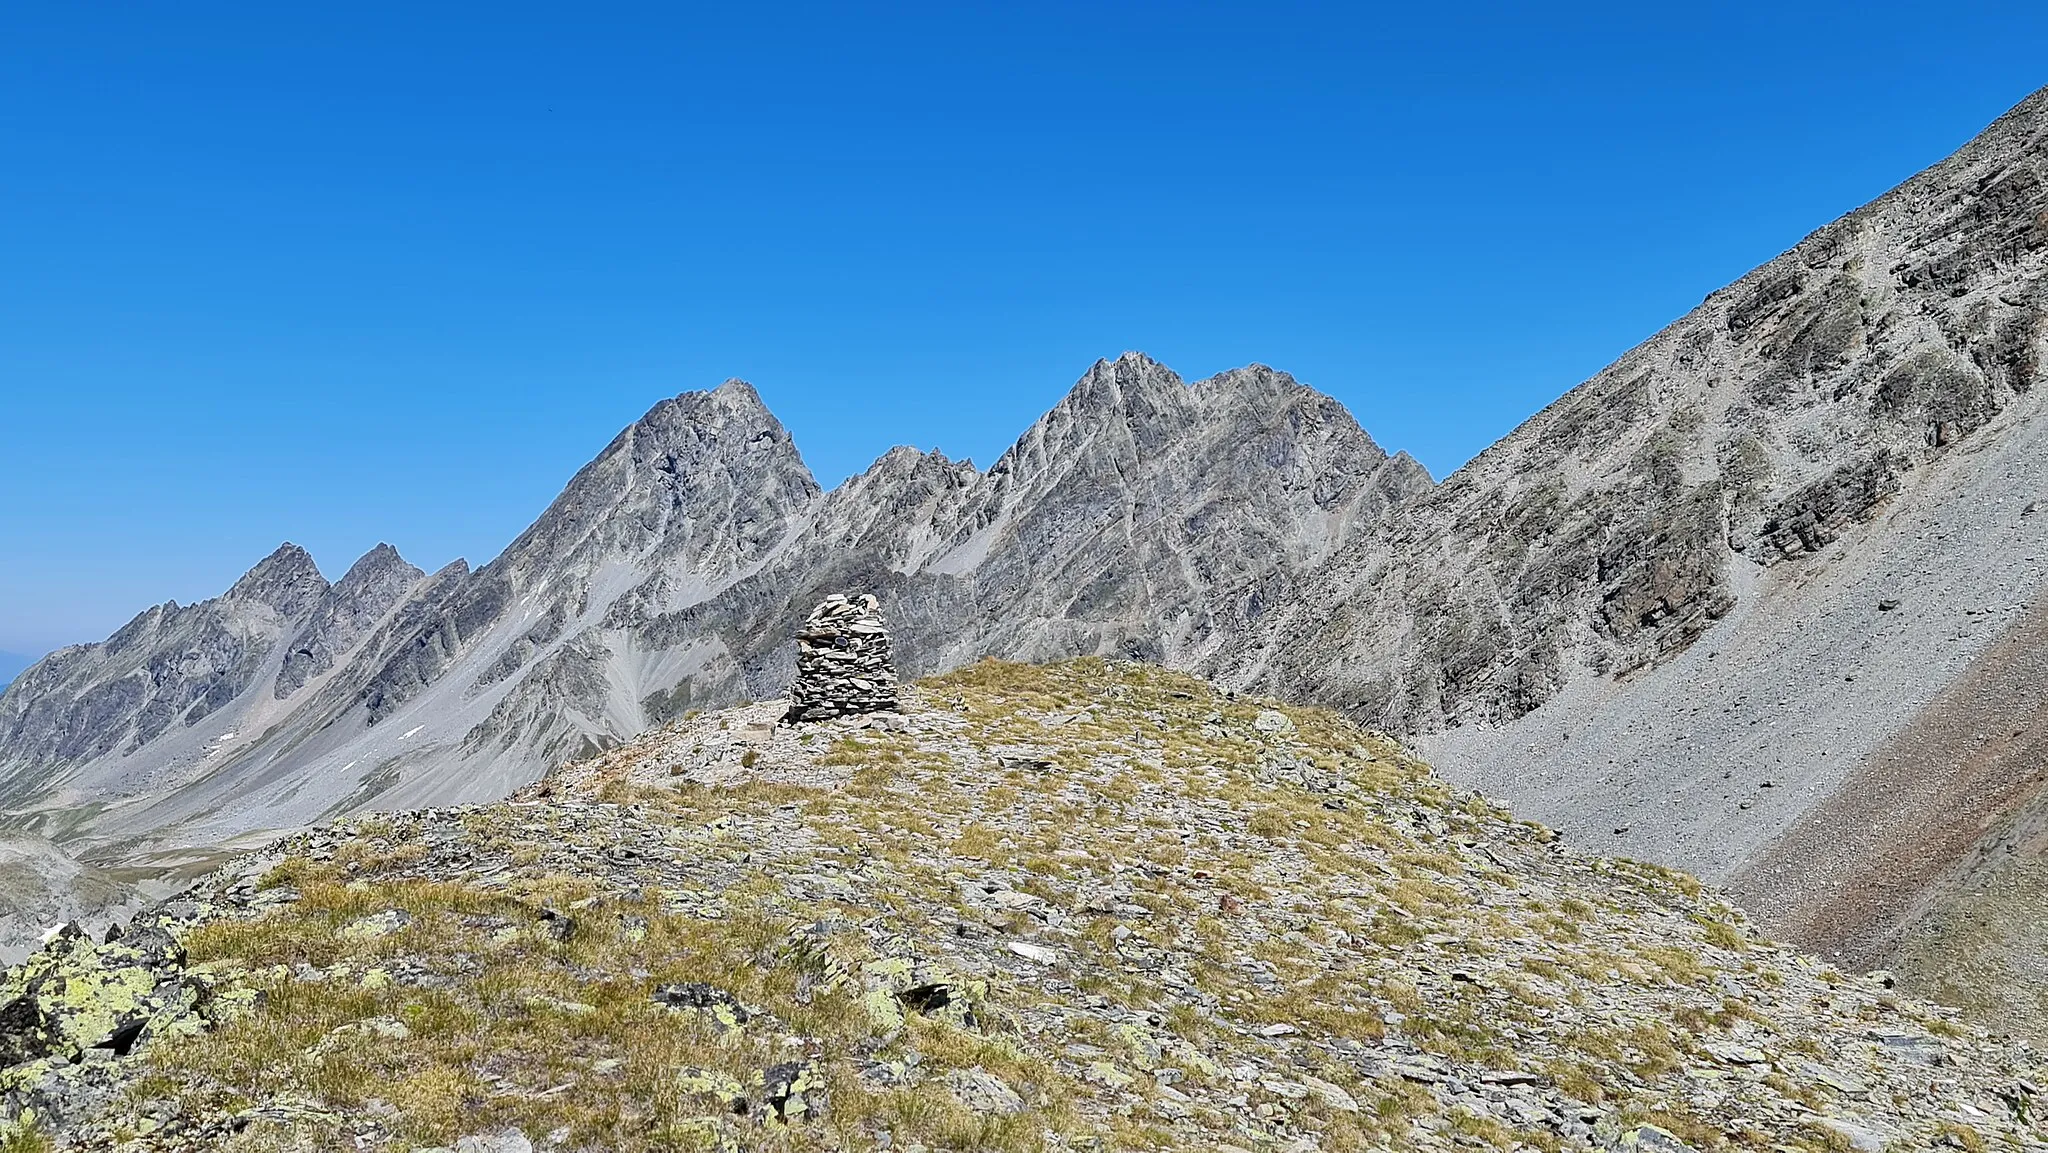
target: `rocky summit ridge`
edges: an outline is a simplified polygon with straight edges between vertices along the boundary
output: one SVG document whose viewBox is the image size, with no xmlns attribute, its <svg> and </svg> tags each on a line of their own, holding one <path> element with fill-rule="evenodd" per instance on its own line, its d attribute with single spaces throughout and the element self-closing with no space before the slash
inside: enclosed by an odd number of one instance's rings
<svg viewBox="0 0 2048 1153">
<path fill-rule="evenodd" d="M 1725 896 L 1676 871 L 1571 849 L 1548 830 L 1437 778 L 1390 740 L 1325 711 L 1237 697 L 1163 669 L 1090 660 L 1043 667 L 986 662 L 905 688 L 900 710 L 789 727 L 783 700 L 687 716 L 494 803 L 354 818 L 280 841 L 221 869 L 97 943 L 67 928 L 0 981 L 0 1094 L 9 1150 L 565 1150 L 710 1149 L 1727 1150 L 2048 1150 L 2040 1054 L 1990 1039 L 1945 1011 L 1762 938 Z"/>
<path fill-rule="evenodd" d="M 830 591 L 873 588 L 893 623 L 896 661 L 915 675 L 992 654 L 1043 659 L 1102 652 L 1197 666 L 1226 652 L 1349 534 L 1431 483 L 1417 463 L 1382 452 L 1334 400 L 1259 366 L 1191 384 L 1139 354 L 1095 365 L 1063 400 L 985 473 L 937 454 L 899 448 L 833 492 L 822 492 L 753 388 L 736 381 L 662 402 L 612 442 L 500 557 L 472 573 L 459 563 L 429 577 L 406 565 L 403 579 L 321 581 L 302 551 L 288 546 L 218 601 L 150 611 L 107 642 L 59 651 L 0 697 L 0 788 L 20 827 L 93 855 L 96 844 L 169 855 L 358 808 L 495 799 L 567 759 L 606 747 L 688 708 L 773 695 L 789 682 L 789 624 Z M 243 587 L 287 560 L 305 570 L 307 596 L 282 607 L 246 595 Z M 388 567 L 404 563 L 383 549 L 362 561 Z"/>
</svg>

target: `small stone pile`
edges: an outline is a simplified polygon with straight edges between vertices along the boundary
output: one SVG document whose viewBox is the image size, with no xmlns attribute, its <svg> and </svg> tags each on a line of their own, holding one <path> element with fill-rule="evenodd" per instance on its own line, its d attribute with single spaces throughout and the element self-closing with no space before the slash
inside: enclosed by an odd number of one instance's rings
<svg viewBox="0 0 2048 1153">
<path fill-rule="evenodd" d="M 789 692 L 788 722 L 813 721 L 898 708 L 897 681 L 891 660 L 889 640 L 872 594 L 856 598 L 834 593 L 814 610 L 796 637 L 798 648 L 796 674 Z"/>
</svg>

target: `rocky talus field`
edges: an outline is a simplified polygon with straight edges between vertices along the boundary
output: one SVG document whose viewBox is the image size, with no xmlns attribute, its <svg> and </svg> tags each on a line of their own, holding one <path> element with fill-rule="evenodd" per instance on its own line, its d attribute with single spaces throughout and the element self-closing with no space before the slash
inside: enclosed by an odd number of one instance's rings
<svg viewBox="0 0 2048 1153">
<path fill-rule="evenodd" d="M 124 925 L 107 943 L 62 931 L 0 982 L 0 1150 L 595 1150 L 657 1149 L 1782 1150 L 2048 1150 L 2048 1072 L 2037 1052 L 1992 1040 L 1938 1008 L 1761 938 L 1720 894 L 1677 871 L 1586 852 L 1431 773 L 1390 740 L 1330 713 L 1238 698 L 1151 666 L 1088 659 L 1044 667 L 988 662 L 904 688 L 903 711 L 779 726 L 783 701 L 684 715 L 627 745 L 568 765 L 502 802 L 353 818 L 273 844 Z"/>
</svg>

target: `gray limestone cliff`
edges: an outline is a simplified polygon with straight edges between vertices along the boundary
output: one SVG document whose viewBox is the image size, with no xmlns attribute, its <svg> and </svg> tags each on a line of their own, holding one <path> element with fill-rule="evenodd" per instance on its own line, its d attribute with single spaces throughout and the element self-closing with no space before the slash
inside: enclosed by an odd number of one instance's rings
<svg viewBox="0 0 2048 1153">
<path fill-rule="evenodd" d="M 171 601 L 142 613 L 103 643 L 63 648 L 35 665 L 0 693 L 0 799 L 6 802 L 5 828 L 65 837 L 101 818 L 106 809 L 171 792 L 209 774 L 222 755 L 258 739 L 259 731 L 311 701 L 338 667 L 361 651 L 363 640 L 419 582 L 421 574 L 382 544 L 355 564 L 339 583 L 328 583 L 305 550 L 287 543 L 248 571 L 221 597 L 185 607 Z"/>
<path fill-rule="evenodd" d="M 4 734 L 5 766 L 43 767 L 134 753 L 176 726 L 189 727 L 236 698 L 251 685 L 270 652 L 292 633 L 330 588 L 306 551 L 288 543 L 250 570 L 223 597 L 188 607 L 169 602 L 144 611 L 103 643 L 62 649 L 26 671 L 0 698 L 0 734 Z M 0 797 L 40 784 L 16 772 L 0 777 Z"/>
<path fill-rule="evenodd" d="M 391 545 L 381 543 L 357 561 L 340 580 L 325 591 L 291 641 L 274 683 L 274 697 L 283 701 L 356 650 L 361 641 L 380 624 L 386 615 L 426 574 L 403 559 Z"/>
</svg>

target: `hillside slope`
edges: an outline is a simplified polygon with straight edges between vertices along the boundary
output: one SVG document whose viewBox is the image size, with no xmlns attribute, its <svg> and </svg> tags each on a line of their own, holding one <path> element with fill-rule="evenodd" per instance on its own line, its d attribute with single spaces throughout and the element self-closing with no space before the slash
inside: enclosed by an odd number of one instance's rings
<svg viewBox="0 0 2048 1153">
<path fill-rule="evenodd" d="M 2026 673 L 2037 608 L 2048 600 L 2048 427 L 2038 383 L 2048 325 L 2048 93 L 2035 94 L 1952 157 L 1732 286 L 1531 421 L 1396 519 L 1395 530 L 1424 532 L 1429 565 L 1400 553 L 1324 590 L 1301 611 L 1323 629 L 1332 605 L 1379 619 L 1323 647 L 1354 656 L 1262 681 L 1399 727 L 1430 729 L 1386 684 L 1476 685 L 1454 697 L 1453 726 L 1420 744 L 1450 774 L 1595 847 L 1636 854 L 1727 881 L 1767 927 L 1859 967 L 1899 961 L 1908 977 L 2048 1037 L 2048 988 L 2036 962 L 1993 963 L 2039 919 L 2038 884 L 1990 929 L 1952 930 L 1984 919 L 1951 906 L 1956 894 L 1987 887 L 1987 867 L 2033 868 L 2042 847 L 2022 831 L 2043 802 L 2033 731 L 2043 678 Z M 1364 659 L 1368 642 L 1422 657 Z"/>
<path fill-rule="evenodd" d="M 1157 668 L 1085 661 L 1044 668 L 986 662 L 913 688 L 905 714 L 776 728 L 781 702 L 694 716 L 556 774 L 508 802 L 355 820 L 290 839 L 219 873 L 104 946 L 66 935 L 0 982 L 0 1004 L 24 989 L 43 1022 L 0 1061 L 0 1117 L 34 1109 L 46 1141 L 130 1150 L 463 1147 L 478 1149 L 1635 1149 L 1640 1150 L 2045 1149 L 2038 1056 L 1956 1025 L 1946 1013 L 1758 938 L 1725 900 L 1680 873 L 1567 849 L 1545 830 L 1436 779 L 1391 742 L 1328 713 L 1234 699 Z M 118 1034 L 127 1040 L 78 1063 L 72 1054 Z"/>
<path fill-rule="evenodd" d="M 2008 113 L 1949 159 L 1821 230 L 1701 305 L 1550 406 L 1332 560 L 1274 630 L 1262 682 L 1338 705 L 1393 731 L 1415 732 L 1511 721 L 1593 674 L 1618 679 L 1672 657 L 1749 599 L 1795 583 L 1848 549 L 1837 542 L 1887 511 L 2016 483 L 2038 421 L 2037 383 L 2048 338 L 2048 89 Z M 2010 537 L 1945 541 L 1968 550 L 1944 577 L 1966 585 L 2011 553 Z M 2019 506 L 1997 522 L 2010 531 Z"/>
</svg>

